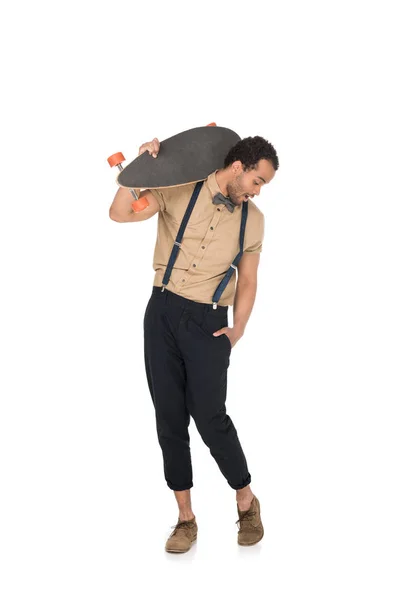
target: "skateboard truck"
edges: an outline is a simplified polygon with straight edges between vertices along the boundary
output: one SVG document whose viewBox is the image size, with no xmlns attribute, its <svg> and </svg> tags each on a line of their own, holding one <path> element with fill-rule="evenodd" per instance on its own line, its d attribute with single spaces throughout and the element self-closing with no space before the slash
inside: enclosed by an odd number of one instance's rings
<svg viewBox="0 0 400 600">
<path fill-rule="evenodd" d="M 136 213 L 140 212 L 149 206 L 149 203 L 146 197 L 139 198 L 134 189 L 130 188 L 128 188 L 134 199 L 131 205 L 132 206 L 132 210 Z M 117 166 L 120 172 L 124 170 L 121 164 L 125 159 L 124 155 L 120 152 L 112 155 L 107 160 L 111 168 L 112 167 Z"/>
</svg>

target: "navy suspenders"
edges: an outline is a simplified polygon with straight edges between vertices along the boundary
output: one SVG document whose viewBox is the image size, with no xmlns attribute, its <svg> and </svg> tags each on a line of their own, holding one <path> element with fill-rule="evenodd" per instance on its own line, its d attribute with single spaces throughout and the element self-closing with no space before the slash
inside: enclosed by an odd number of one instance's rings
<svg viewBox="0 0 400 600">
<path fill-rule="evenodd" d="M 233 273 L 234 269 L 236 269 L 243 254 L 244 239 L 248 210 L 248 206 L 247 202 L 242 202 L 242 211 L 239 242 L 240 244 L 240 250 L 231 264 L 227 272 L 215 291 L 212 300 L 213 304 L 213 308 L 216 308 L 216 305 L 220 299 Z"/>
<path fill-rule="evenodd" d="M 164 287 L 168 284 L 172 270 L 176 260 L 178 253 L 180 249 L 183 236 L 185 230 L 193 209 L 203 184 L 203 181 L 199 181 L 196 185 L 182 221 L 173 247 L 162 283 L 163 284 L 162 291 L 164 291 Z"/>
<path fill-rule="evenodd" d="M 162 282 L 162 293 L 168 283 L 180 248 L 183 237 L 183 235 L 197 199 L 204 182 L 200 181 L 196 185 L 181 223 L 168 263 Z M 226 287 L 244 252 L 244 239 L 248 210 L 248 206 L 247 202 L 242 202 L 242 213 L 239 238 L 240 248 L 239 252 L 231 264 L 224 277 L 216 289 L 212 298 L 213 308 L 217 309 L 217 304 L 221 297 Z"/>
</svg>

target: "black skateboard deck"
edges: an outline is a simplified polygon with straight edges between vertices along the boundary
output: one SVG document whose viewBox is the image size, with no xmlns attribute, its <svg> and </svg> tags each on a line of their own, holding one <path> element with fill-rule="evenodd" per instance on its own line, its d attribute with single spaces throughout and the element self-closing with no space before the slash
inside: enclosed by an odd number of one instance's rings
<svg viewBox="0 0 400 600">
<path fill-rule="evenodd" d="M 233 131 L 227 128 L 216 126 L 202 126 L 185 131 L 160 142 L 160 148 L 157 158 L 154 158 L 146 151 L 126 166 L 118 175 L 117 182 L 120 187 L 142 189 L 171 187 L 183 185 L 206 179 L 213 171 L 223 168 L 225 158 L 228 152 L 241 138 Z"/>
</svg>

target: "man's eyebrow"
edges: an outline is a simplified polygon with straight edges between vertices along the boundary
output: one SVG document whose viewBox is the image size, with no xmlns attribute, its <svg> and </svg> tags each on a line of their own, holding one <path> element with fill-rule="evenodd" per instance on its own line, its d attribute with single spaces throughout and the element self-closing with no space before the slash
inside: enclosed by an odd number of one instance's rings
<svg viewBox="0 0 400 600">
<path fill-rule="evenodd" d="M 266 182 L 266 180 L 260 176 L 258 175 L 255 176 L 257 177 L 263 181 L 265 184 Z"/>
</svg>

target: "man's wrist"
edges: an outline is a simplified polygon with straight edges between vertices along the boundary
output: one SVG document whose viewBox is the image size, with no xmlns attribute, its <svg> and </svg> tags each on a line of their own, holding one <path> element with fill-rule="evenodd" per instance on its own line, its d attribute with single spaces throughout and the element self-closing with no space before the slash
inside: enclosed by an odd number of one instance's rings
<svg viewBox="0 0 400 600">
<path fill-rule="evenodd" d="M 239 322 L 236 323 L 235 322 L 233 328 L 238 335 L 242 336 L 244 333 L 245 329 L 245 325 Z"/>
</svg>

